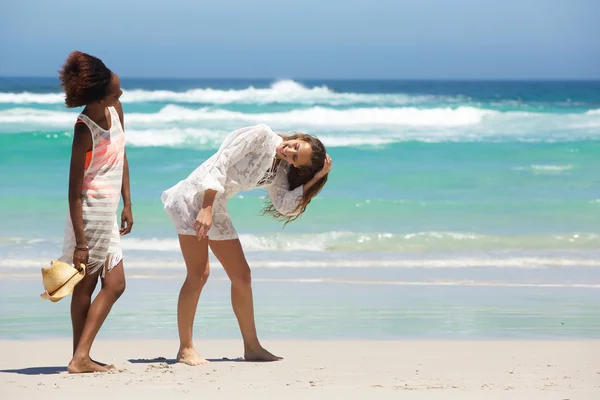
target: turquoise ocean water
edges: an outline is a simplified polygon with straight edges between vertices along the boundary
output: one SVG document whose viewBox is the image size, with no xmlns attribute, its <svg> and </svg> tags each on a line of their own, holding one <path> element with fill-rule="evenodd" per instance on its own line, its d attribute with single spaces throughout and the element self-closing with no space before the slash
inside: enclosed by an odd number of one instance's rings
<svg viewBox="0 0 600 400">
<path fill-rule="evenodd" d="M 600 82 L 449 82 L 387 81 L 147 80 L 122 78 L 125 119 L 135 224 L 132 235 L 123 239 L 128 289 L 107 321 L 101 335 L 176 337 L 175 304 L 184 269 L 174 230 L 160 204 L 160 193 L 186 176 L 213 153 L 229 130 L 264 122 L 279 131 L 301 130 L 321 137 L 335 163 L 328 185 L 302 218 L 286 227 L 260 214 L 263 191 L 244 193 L 230 201 L 229 208 L 253 269 L 259 326 L 265 337 L 335 337 L 391 338 L 414 337 L 600 337 Z M 39 268 L 60 255 L 67 204 L 67 186 L 72 126 L 79 110 L 66 110 L 56 80 L 47 78 L 0 78 L 0 338 L 69 336 L 68 300 L 49 305 L 37 297 L 42 290 Z M 198 330 L 212 337 L 237 336 L 223 270 L 214 262 L 213 283 L 208 285 L 199 310 Z"/>
</svg>

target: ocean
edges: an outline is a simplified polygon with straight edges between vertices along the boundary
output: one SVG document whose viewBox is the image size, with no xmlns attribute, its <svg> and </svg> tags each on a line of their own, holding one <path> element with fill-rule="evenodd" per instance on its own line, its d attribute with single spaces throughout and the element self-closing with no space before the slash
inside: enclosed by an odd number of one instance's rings
<svg viewBox="0 0 600 400">
<path fill-rule="evenodd" d="M 108 337 L 176 337 L 175 305 L 185 271 L 174 228 L 161 206 L 160 193 L 185 177 L 216 151 L 226 133 L 241 127 L 265 122 L 277 131 L 303 131 L 322 138 L 335 166 L 322 193 L 310 204 L 304 217 L 286 226 L 260 214 L 265 191 L 241 192 L 228 206 L 253 271 L 258 329 L 264 337 L 397 339 L 409 338 L 600 338 L 600 82 L 474 82 L 354 80 L 186 80 L 121 78 L 134 218 L 133 232 L 122 240 L 128 286 L 100 333 Z M 41 301 L 41 267 L 60 256 L 65 218 L 68 212 L 67 189 L 72 128 L 79 110 L 68 110 L 55 78 L 0 78 L 0 339 L 71 335 L 67 299 L 55 304 Z M 239 336 L 230 307 L 226 276 L 214 259 L 213 272 L 201 301 L 196 324 L 199 335 L 218 338 Z"/>
</svg>

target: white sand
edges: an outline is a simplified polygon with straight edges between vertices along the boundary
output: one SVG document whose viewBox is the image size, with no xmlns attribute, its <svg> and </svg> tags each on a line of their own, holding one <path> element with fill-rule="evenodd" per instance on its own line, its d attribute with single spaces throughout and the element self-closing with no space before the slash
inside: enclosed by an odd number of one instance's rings
<svg viewBox="0 0 600 400">
<path fill-rule="evenodd" d="M 357 341 L 275 341 L 262 343 L 269 349 L 286 359 L 280 363 L 247 363 L 234 360 L 241 354 L 241 341 L 197 341 L 201 354 L 214 361 L 207 366 L 193 367 L 172 363 L 178 342 L 165 340 L 141 341 L 97 341 L 92 355 L 101 361 L 114 363 L 122 372 L 106 374 L 69 375 L 66 371 L 71 345 L 69 340 L 48 341 L 0 341 L 0 399 L 178 399 L 182 398 L 209 399 L 309 399 L 455 399 L 600 400 L 600 341 L 399 341 L 391 342 Z M 159 357 L 167 358 L 150 361 Z"/>
</svg>

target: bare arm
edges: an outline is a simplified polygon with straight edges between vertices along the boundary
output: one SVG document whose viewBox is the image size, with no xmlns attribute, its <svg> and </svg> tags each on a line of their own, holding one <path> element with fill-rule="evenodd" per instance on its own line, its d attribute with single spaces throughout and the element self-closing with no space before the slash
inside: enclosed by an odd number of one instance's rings
<svg viewBox="0 0 600 400">
<path fill-rule="evenodd" d="M 211 226 L 212 226 L 212 207 L 217 191 L 213 189 L 206 189 L 204 193 L 203 203 L 195 221 L 194 226 L 198 240 L 201 240 L 207 236 Z"/>
<path fill-rule="evenodd" d="M 204 193 L 202 208 L 202 209 L 207 208 L 213 209 L 212 208 L 212 207 L 217 191 L 212 189 L 207 189 Z"/>
<path fill-rule="evenodd" d="M 331 158 L 327 155 L 322 170 L 316 173 L 314 177 L 306 183 L 290 190 L 287 175 L 278 175 L 274 183 L 267 188 L 267 191 L 273 206 L 281 214 L 287 216 L 293 216 L 298 214 L 298 207 L 303 198 L 308 195 L 310 189 L 322 179 L 327 176 L 331 169 Z"/>
<path fill-rule="evenodd" d="M 91 133 L 86 125 L 82 123 L 76 123 L 74 130 L 70 168 L 68 198 L 70 215 L 76 241 L 76 247 L 73 258 L 74 265 L 78 268 L 80 263 L 87 264 L 87 251 L 78 249 L 87 249 L 87 243 L 83 223 L 82 198 L 81 198 L 85 168 L 86 153 L 91 150 L 93 145 Z"/>
<path fill-rule="evenodd" d="M 130 187 L 130 179 L 128 161 L 126 151 L 124 157 L 122 184 L 121 193 L 123 201 L 123 206 L 124 206 L 121 217 L 121 225 L 120 234 L 125 235 L 131 232 L 133 221 L 131 206 Z M 115 105 L 115 109 L 117 110 L 122 128 L 124 129 L 124 115 L 121 102 L 119 100 Z"/>
<path fill-rule="evenodd" d="M 133 223 L 133 218 L 131 201 L 130 196 L 130 187 L 129 170 L 127 156 L 125 152 L 124 159 L 122 186 L 121 193 L 123 201 L 123 209 L 121 215 L 121 224 L 120 235 L 126 235 L 131 232 Z"/>
<path fill-rule="evenodd" d="M 331 171 L 332 165 L 332 161 L 329 155 L 327 155 L 324 164 L 323 168 L 318 172 L 315 175 L 312 179 L 303 186 L 303 196 L 307 195 L 308 192 L 311 187 L 315 185 L 318 181 L 324 177 Z"/>
<path fill-rule="evenodd" d="M 130 187 L 129 170 L 127 156 L 125 152 L 124 159 L 123 174 L 122 185 L 121 196 L 122 194 L 123 203 L 125 208 L 131 208 Z"/>
</svg>

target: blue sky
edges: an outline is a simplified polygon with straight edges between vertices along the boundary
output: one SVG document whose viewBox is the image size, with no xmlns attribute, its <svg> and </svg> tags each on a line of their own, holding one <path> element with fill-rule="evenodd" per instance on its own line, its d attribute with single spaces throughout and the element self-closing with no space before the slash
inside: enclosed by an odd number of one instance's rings
<svg viewBox="0 0 600 400">
<path fill-rule="evenodd" d="M 375 78 L 439 79 L 600 79 L 600 1 L 594 0 L 318 0 L 215 0 L 211 1 L 191 0 L 106 0 L 94 3 L 90 0 L 2 0 L 0 4 L 0 76 L 55 76 L 57 68 L 71 50 L 78 49 L 99 56 L 111 68 L 123 76 L 152 77 Z"/>
</svg>

